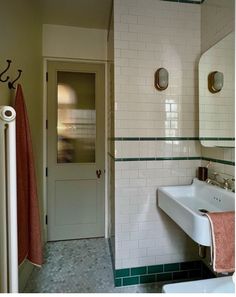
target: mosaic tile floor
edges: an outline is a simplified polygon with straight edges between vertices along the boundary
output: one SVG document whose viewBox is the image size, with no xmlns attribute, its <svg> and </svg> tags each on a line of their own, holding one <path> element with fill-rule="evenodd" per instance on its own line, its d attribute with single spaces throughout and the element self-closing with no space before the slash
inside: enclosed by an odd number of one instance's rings
<svg viewBox="0 0 236 297">
<path fill-rule="evenodd" d="M 45 263 L 41 269 L 35 267 L 25 288 L 24 293 L 155 293 L 161 293 L 161 284 L 150 284 L 125 287 L 114 287 L 112 266 L 108 242 L 103 238 L 97 238 L 95 239 L 71 240 L 72 241 L 51 242 L 46 244 L 44 253 L 45 259 Z"/>
</svg>

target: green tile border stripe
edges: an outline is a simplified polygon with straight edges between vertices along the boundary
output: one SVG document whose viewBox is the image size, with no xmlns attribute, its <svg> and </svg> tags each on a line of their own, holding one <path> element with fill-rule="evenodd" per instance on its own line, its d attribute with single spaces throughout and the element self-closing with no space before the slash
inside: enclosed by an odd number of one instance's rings
<svg viewBox="0 0 236 297">
<path fill-rule="evenodd" d="M 235 138 L 223 137 L 182 137 L 115 137 L 113 138 L 109 138 L 109 140 L 116 141 L 192 141 L 196 140 L 197 141 L 201 140 L 208 141 L 235 141 Z"/>
<path fill-rule="evenodd" d="M 155 265 L 138 267 L 130 268 L 118 269 L 114 271 L 115 279 L 115 285 L 116 287 L 132 285 L 148 283 L 156 282 L 161 281 L 167 281 L 183 279 L 187 280 L 194 279 L 210 278 L 215 277 L 213 273 L 208 269 L 201 260 L 194 261 L 175 263 Z"/>
<path fill-rule="evenodd" d="M 222 138 L 218 137 L 220 138 L 214 137 L 200 137 L 199 140 L 210 141 L 235 141 L 235 138 L 225 137 L 226 138 Z"/>
<path fill-rule="evenodd" d="M 111 138 L 111 140 L 118 141 L 182 141 L 195 140 L 199 140 L 199 137 L 114 137 L 116 138 Z"/>
<path fill-rule="evenodd" d="M 201 157 L 146 157 L 148 158 L 145 157 L 141 158 L 115 158 L 115 162 L 133 161 L 157 161 L 178 160 L 200 160 L 203 158 Z"/>
<path fill-rule="evenodd" d="M 166 161 L 186 160 L 204 160 L 222 164 L 227 165 L 235 166 L 235 162 L 233 161 L 229 161 L 225 160 L 217 159 L 206 157 L 168 157 L 152 157 L 134 158 L 116 158 L 112 155 L 109 153 L 107 154 L 116 162 L 121 162 L 140 161 Z"/>
<path fill-rule="evenodd" d="M 216 159 L 207 157 L 203 157 L 200 159 L 213 162 L 218 163 L 222 163 L 220 164 L 235 166 L 235 162 L 231 161 Z"/>
</svg>

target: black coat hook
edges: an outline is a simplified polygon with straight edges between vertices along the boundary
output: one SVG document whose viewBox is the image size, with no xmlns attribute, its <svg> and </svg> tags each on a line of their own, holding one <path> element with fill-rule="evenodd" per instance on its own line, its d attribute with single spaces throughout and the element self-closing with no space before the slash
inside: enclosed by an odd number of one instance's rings
<svg viewBox="0 0 236 297">
<path fill-rule="evenodd" d="M 15 80 L 11 82 L 8 82 L 8 85 L 9 89 L 15 89 L 14 83 L 20 78 L 22 71 L 23 70 L 18 69 L 18 73 L 19 73 Z"/>
<path fill-rule="evenodd" d="M 2 75 L 7 72 L 10 67 L 10 65 L 12 61 L 10 60 L 6 60 L 8 64 L 6 69 L 0 74 L 0 80 L 1 82 L 5 82 L 8 81 L 9 77 L 8 75 L 6 78 L 7 79 L 2 79 Z"/>
</svg>

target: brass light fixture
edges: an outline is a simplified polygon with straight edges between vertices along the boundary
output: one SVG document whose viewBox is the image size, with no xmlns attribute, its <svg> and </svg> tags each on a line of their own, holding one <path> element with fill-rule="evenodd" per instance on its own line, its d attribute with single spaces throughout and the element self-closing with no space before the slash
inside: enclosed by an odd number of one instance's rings
<svg viewBox="0 0 236 297">
<path fill-rule="evenodd" d="M 169 76 L 168 71 L 164 68 L 159 68 L 155 73 L 155 87 L 157 90 L 162 91 L 166 89 L 167 89 L 169 81 Z"/>
<path fill-rule="evenodd" d="M 222 72 L 214 71 L 208 75 L 208 88 L 211 93 L 216 93 L 220 92 L 223 87 L 224 81 L 224 76 Z"/>
</svg>

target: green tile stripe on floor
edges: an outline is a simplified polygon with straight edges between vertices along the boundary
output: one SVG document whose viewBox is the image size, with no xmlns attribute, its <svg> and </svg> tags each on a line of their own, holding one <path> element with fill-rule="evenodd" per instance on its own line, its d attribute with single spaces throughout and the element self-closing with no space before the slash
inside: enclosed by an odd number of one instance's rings
<svg viewBox="0 0 236 297">
<path fill-rule="evenodd" d="M 127 277 L 123 278 L 123 286 L 133 285 L 141 283 L 139 281 L 139 276 L 134 276 L 136 277 Z"/>
<path fill-rule="evenodd" d="M 140 284 L 156 282 L 160 281 L 181 280 L 181 279 L 186 280 L 190 279 L 203 278 L 203 277 L 208 278 L 214 277 L 213 273 L 205 266 L 205 264 L 200 261 L 191 261 L 187 262 L 164 264 L 156 265 L 131 268 L 119 269 L 115 270 L 115 286 L 119 287 L 120 286 L 124 286 Z"/>
<path fill-rule="evenodd" d="M 162 265 L 151 265 L 153 266 L 148 266 L 148 274 L 157 273 L 163 272 L 164 270 L 164 266 Z"/>
<path fill-rule="evenodd" d="M 118 278 L 116 277 L 121 277 L 130 276 L 130 269 L 128 268 L 126 269 L 121 269 L 115 270 L 115 277 Z"/>
<path fill-rule="evenodd" d="M 180 263 L 175 263 L 171 264 L 165 264 L 164 267 L 164 271 L 168 272 L 179 271 L 180 269 Z"/>
<path fill-rule="evenodd" d="M 115 281 L 115 287 L 119 287 L 123 285 L 122 280 L 121 278 L 116 278 Z"/>
<path fill-rule="evenodd" d="M 131 273 L 132 277 L 134 275 L 142 275 L 147 273 L 147 267 L 146 266 L 144 267 L 131 268 Z"/>
<path fill-rule="evenodd" d="M 151 283 L 156 281 L 156 277 L 155 274 L 151 274 L 153 275 L 141 275 L 140 278 L 140 283 L 142 284 L 147 283 Z"/>
</svg>

